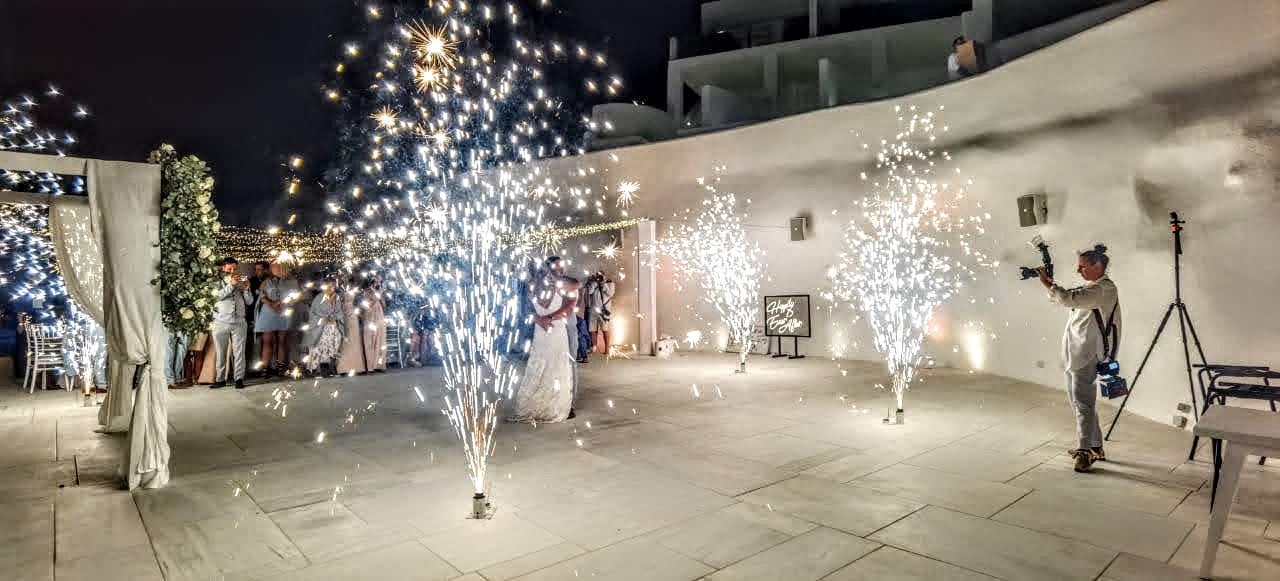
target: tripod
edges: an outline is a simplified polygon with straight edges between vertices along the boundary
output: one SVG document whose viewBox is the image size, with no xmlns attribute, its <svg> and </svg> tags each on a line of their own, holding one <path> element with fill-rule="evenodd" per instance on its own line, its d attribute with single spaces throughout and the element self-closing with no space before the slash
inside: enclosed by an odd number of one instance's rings
<svg viewBox="0 0 1280 581">
<path fill-rule="evenodd" d="M 1198 420 L 1199 409 L 1192 372 L 1192 361 L 1187 336 L 1189 330 L 1202 366 L 1206 361 L 1200 341 L 1181 295 L 1181 267 L 1180 263 L 1182 252 L 1181 237 L 1182 225 L 1186 222 L 1179 219 L 1176 212 L 1170 212 L 1170 225 L 1174 246 L 1174 280 L 1175 288 L 1174 299 L 1166 309 L 1153 338 L 1130 384 L 1129 389 L 1109 427 L 1104 440 L 1109 440 L 1129 398 L 1132 394 L 1155 347 L 1172 315 L 1177 312 L 1180 334 L 1188 384 L 1194 417 Z"/>
</svg>

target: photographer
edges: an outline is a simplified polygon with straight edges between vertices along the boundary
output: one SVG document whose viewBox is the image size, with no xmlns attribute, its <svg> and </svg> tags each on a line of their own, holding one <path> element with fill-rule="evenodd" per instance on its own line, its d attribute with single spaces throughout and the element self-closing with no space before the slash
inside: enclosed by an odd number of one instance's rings
<svg viewBox="0 0 1280 581">
<path fill-rule="evenodd" d="M 610 351 L 611 337 L 608 323 L 611 317 L 611 303 L 615 293 L 615 283 L 602 272 L 597 272 L 589 278 L 586 288 L 587 317 L 593 340 L 593 345 L 599 348 L 600 352 L 607 355 Z"/>
<path fill-rule="evenodd" d="M 1070 309 L 1063 339 L 1068 396 L 1076 417 L 1079 448 L 1070 452 L 1075 460 L 1074 469 L 1078 472 L 1089 472 L 1095 461 L 1106 460 L 1102 445 L 1102 436 L 1096 409 L 1097 391 L 1096 383 L 1099 363 L 1115 360 L 1118 347 L 1121 316 L 1116 285 L 1105 275 L 1109 260 L 1104 244 L 1079 254 L 1077 271 L 1085 281 L 1084 286 L 1068 289 L 1057 286 L 1044 268 L 1039 269 L 1040 282 L 1047 288 L 1050 301 Z"/>
</svg>

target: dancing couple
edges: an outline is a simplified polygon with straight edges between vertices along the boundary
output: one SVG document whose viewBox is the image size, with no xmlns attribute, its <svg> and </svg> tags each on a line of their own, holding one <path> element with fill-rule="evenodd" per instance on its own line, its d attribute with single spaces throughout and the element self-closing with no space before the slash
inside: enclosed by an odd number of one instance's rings
<svg viewBox="0 0 1280 581">
<path fill-rule="evenodd" d="M 531 284 L 529 294 L 534 312 L 534 333 L 523 380 L 515 395 L 515 408 L 510 421 L 531 422 L 559 422 L 573 417 L 573 406 L 576 389 L 576 355 L 571 348 L 571 332 L 576 337 L 577 304 L 581 287 L 581 282 L 565 275 L 565 266 L 559 257 L 550 257 L 545 261 L 541 276 Z"/>
</svg>

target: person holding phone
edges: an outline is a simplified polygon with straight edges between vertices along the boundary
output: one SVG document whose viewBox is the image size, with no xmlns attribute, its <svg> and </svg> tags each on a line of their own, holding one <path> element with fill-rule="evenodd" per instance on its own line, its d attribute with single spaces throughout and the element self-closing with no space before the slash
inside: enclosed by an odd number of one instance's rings
<svg viewBox="0 0 1280 581">
<path fill-rule="evenodd" d="M 247 326 L 245 315 L 247 305 L 252 303 L 248 279 L 237 272 L 238 262 L 235 258 L 228 257 L 219 262 L 219 269 L 224 275 L 223 285 L 217 292 L 212 328 L 212 333 L 215 349 L 215 382 L 210 388 L 221 388 L 226 386 L 228 371 L 227 366 L 228 348 L 230 348 L 232 375 L 237 389 L 244 389 L 245 367 L 245 344 L 247 333 Z"/>
</svg>

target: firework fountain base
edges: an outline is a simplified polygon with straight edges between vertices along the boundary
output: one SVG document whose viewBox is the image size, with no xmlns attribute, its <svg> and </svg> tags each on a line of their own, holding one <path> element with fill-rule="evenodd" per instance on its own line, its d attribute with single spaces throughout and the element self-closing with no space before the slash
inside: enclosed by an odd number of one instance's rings
<svg viewBox="0 0 1280 581">
<path fill-rule="evenodd" d="M 485 493 L 475 493 L 472 499 L 472 510 L 470 516 L 473 519 L 489 519 L 493 517 L 494 510 Z"/>
<path fill-rule="evenodd" d="M 890 407 L 888 415 L 883 420 L 884 423 L 888 425 L 901 425 L 905 424 L 905 414 L 903 409 Z"/>
<path fill-rule="evenodd" d="M 738 367 L 735 371 L 736 374 L 743 374 L 747 373 L 746 366 L 746 362 L 740 362 Z"/>
</svg>

